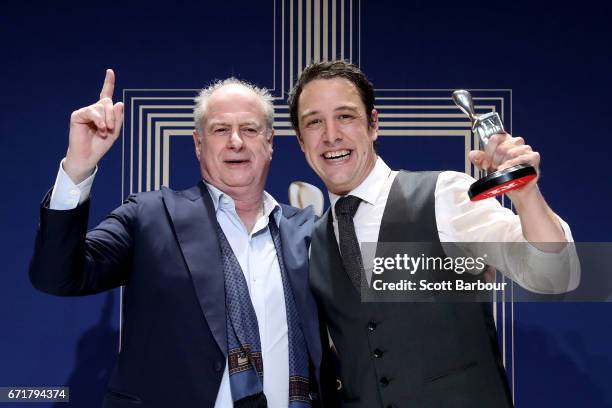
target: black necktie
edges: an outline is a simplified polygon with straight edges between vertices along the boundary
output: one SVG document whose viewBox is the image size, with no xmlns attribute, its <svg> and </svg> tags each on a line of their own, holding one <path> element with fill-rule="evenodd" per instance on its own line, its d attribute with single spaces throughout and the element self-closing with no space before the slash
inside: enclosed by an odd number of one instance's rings
<svg viewBox="0 0 612 408">
<path fill-rule="evenodd" d="M 335 211 L 338 223 L 339 237 L 339 242 L 342 261 L 345 269 L 357 290 L 361 291 L 361 280 L 364 275 L 364 269 L 359 244 L 356 235 L 353 218 L 362 200 L 357 197 L 348 195 L 343 197 L 338 200 L 335 206 Z"/>
</svg>

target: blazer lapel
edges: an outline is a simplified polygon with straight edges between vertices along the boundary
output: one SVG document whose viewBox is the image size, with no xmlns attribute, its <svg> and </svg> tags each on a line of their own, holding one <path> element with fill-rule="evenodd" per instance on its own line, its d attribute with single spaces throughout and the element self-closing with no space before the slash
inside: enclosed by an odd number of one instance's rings
<svg viewBox="0 0 612 408">
<path fill-rule="evenodd" d="M 189 270 L 200 305 L 209 327 L 221 351 L 227 356 L 227 342 L 224 279 L 221 253 L 218 241 L 216 217 L 212 200 L 204 184 L 200 182 L 197 186 L 179 193 L 166 188 L 162 189 L 163 198 L 174 227 L 175 232 L 184 258 Z"/>
<path fill-rule="evenodd" d="M 318 318 L 316 304 L 309 288 L 308 269 L 308 242 L 313 226 L 313 217 L 303 212 L 289 214 L 288 218 L 282 217 L 279 226 L 283 256 L 297 309 L 309 352 L 317 372 L 321 361 L 321 346 L 320 342 Z"/>
</svg>

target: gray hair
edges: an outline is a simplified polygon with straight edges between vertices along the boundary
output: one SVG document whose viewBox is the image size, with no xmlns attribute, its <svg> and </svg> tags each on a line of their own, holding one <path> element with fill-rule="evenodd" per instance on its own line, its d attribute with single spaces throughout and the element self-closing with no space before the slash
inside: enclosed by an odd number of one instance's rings
<svg viewBox="0 0 612 408">
<path fill-rule="evenodd" d="M 273 98 L 267 89 L 262 87 L 258 87 L 246 81 L 241 80 L 233 77 L 222 80 L 218 80 L 209 85 L 201 90 L 196 98 L 194 99 L 195 105 L 193 110 L 195 126 L 202 138 L 202 123 L 207 112 L 208 102 L 212 94 L 221 88 L 228 85 L 237 85 L 242 86 L 254 92 L 260 100 L 266 119 L 267 130 L 271 132 L 273 127 L 274 113 Z"/>
</svg>

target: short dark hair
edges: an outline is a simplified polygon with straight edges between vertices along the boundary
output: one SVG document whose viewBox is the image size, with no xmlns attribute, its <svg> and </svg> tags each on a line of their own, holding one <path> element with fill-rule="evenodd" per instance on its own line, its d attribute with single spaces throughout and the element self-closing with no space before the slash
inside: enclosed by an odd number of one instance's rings
<svg viewBox="0 0 612 408">
<path fill-rule="evenodd" d="M 299 99 L 305 85 L 314 80 L 321 79 L 326 79 L 343 78 L 355 85 L 359 92 L 361 99 L 364 104 L 369 126 L 373 125 L 372 111 L 375 103 L 374 88 L 363 72 L 354 64 L 341 60 L 336 61 L 320 62 L 314 63 L 306 67 L 289 93 L 288 100 L 291 121 L 293 128 L 297 131 L 299 127 L 298 109 Z"/>
</svg>

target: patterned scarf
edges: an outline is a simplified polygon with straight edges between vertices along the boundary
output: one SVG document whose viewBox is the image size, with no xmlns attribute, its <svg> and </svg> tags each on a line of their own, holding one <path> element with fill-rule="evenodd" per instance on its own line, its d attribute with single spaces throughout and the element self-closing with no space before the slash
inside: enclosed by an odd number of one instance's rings
<svg viewBox="0 0 612 408">
<path fill-rule="evenodd" d="M 241 267 L 222 229 L 218 225 L 218 234 L 222 253 L 225 284 L 226 320 L 228 361 L 231 391 L 235 408 L 267 408 L 267 402 L 263 390 L 263 363 L 257 318 L 250 297 L 247 284 Z M 293 295 L 283 260 L 280 233 L 271 213 L 268 225 L 275 247 L 283 284 L 288 332 L 289 366 L 289 408 L 303 408 L 310 407 L 309 390 L 309 362 L 305 339 L 301 328 Z"/>
</svg>

